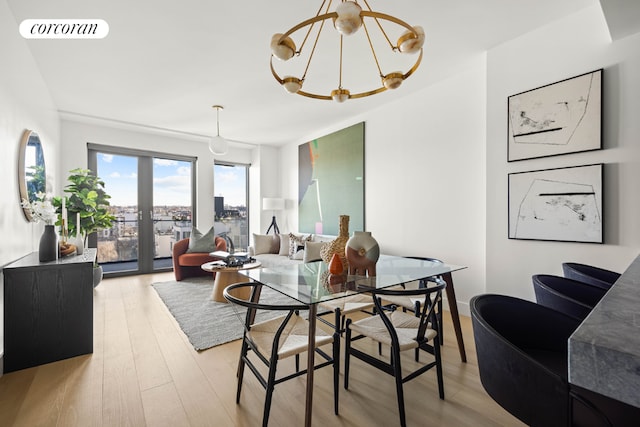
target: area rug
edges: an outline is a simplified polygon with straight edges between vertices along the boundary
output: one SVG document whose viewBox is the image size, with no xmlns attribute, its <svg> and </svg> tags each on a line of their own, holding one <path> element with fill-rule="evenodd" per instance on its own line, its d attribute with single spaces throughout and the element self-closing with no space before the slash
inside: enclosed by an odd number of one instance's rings
<svg viewBox="0 0 640 427">
<path fill-rule="evenodd" d="M 245 309 L 236 305 L 216 302 L 211 299 L 213 280 L 207 277 L 202 277 L 183 280 L 154 283 L 152 285 L 195 349 L 199 351 L 242 338 Z M 264 287 L 261 293 L 260 301 L 268 303 L 280 302 L 286 304 L 292 304 L 292 299 L 268 288 Z M 257 314 L 256 321 L 265 320 L 282 314 L 282 312 L 268 311 L 262 311 Z"/>
</svg>

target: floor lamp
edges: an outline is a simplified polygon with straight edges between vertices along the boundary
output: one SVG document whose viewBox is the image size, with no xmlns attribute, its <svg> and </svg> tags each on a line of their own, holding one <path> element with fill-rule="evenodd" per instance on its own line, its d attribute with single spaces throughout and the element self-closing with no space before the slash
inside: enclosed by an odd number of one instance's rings
<svg viewBox="0 0 640 427">
<path fill-rule="evenodd" d="M 283 210 L 285 204 L 284 199 L 280 198 L 263 198 L 262 202 L 262 206 L 263 210 L 270 210 L 272 211 Z M 279 228 L 276 221 L 275 211 L 274 214 L 272 217 L 272 221 L 269 227 L 266 232 L 268 235 L 273 227 L 274 234 L 279 234 L 280 232 Z"/>
</svg>

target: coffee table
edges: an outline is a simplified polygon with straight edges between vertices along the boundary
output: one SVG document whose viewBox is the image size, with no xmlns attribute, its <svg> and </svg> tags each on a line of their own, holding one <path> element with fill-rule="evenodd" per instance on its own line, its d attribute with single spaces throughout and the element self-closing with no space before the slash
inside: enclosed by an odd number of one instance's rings
<svg viewBox="0 0 640 427">
<path fill-rule="evenodd" d="M 215 261 L 204 264 L 200 267 L 204 270 L 215 274 L 214 284 L 211 298 L 215 301 L 224 303 L 228 303 L 223 294 L 224 289 L 229 285 L 242 282 L 251 281 L 248 277 L 240 273 L 241 270 L 247 270 L 261 267 L 261 262 L 257 261 L 245 264 L 238 267 L 234 267 L 222 266 Z M 250 296 L 239 296 L 243 298 L 247 298 Z"/>
</svg>

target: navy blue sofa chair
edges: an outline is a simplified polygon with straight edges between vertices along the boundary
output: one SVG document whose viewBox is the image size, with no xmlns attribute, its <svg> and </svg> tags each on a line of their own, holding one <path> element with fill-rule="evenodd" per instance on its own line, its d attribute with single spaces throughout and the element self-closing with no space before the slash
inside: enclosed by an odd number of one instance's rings
<svg viewBox="0 0 640 427">
<path fill-rule="evenodd" d="M 584 320 L 596 305 L 602 298 L 606 294 L 607 290 L 597 286 L 563 277 L 551 275 L 533 275 L 532 280 L 537 303 L 568 315 L 580 321 Z"/>
<path fill-rule="evenodd" d="M 618 279 L 620 277 L 620 273 L 615 272 L 598 267 L 584 264 L 569 262 L 562 263 L 564 277 L 568 278 L 586 283 L 603 288 L 608 290 Z"/>
<path fill-rule="evenodd" d="M 568 383 L 568 339 L 581 322 L 560 312 L 533 302 L 505 295 L 485 294 L 471 298 L 471 314 L 480 378 L 484 389 L 498 404 L 518 419 L 530 426 L 550 427 L 557 426 L 591 427 L 636 426 L 640 417 L 640 409 L 608 397 Z"/>
</svg>

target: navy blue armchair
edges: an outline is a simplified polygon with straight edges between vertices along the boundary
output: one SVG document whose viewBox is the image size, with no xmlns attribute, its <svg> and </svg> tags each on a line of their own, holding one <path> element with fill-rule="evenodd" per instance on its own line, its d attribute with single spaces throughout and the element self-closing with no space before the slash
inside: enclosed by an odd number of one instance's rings
<svg viewBox="0 0 640 427">
<path fill-rule="evenodd" d="M 607 292 L 607 290 L 597 286 L 563 277 L 550 275 L 533 275 L 532 280 L 537 303 L 568 315 L 580 321 L 584 320 L 586 317 Z"/>
<path fill-rule="evenodd" d="M 594 266 L 584 264 L 567 262 L 562 264 L 564 277 L 568 278 L 597 286 L 607 290 L 617 281 L 620 276 L 620 273 L 615 272 Z"/>
</svg>

